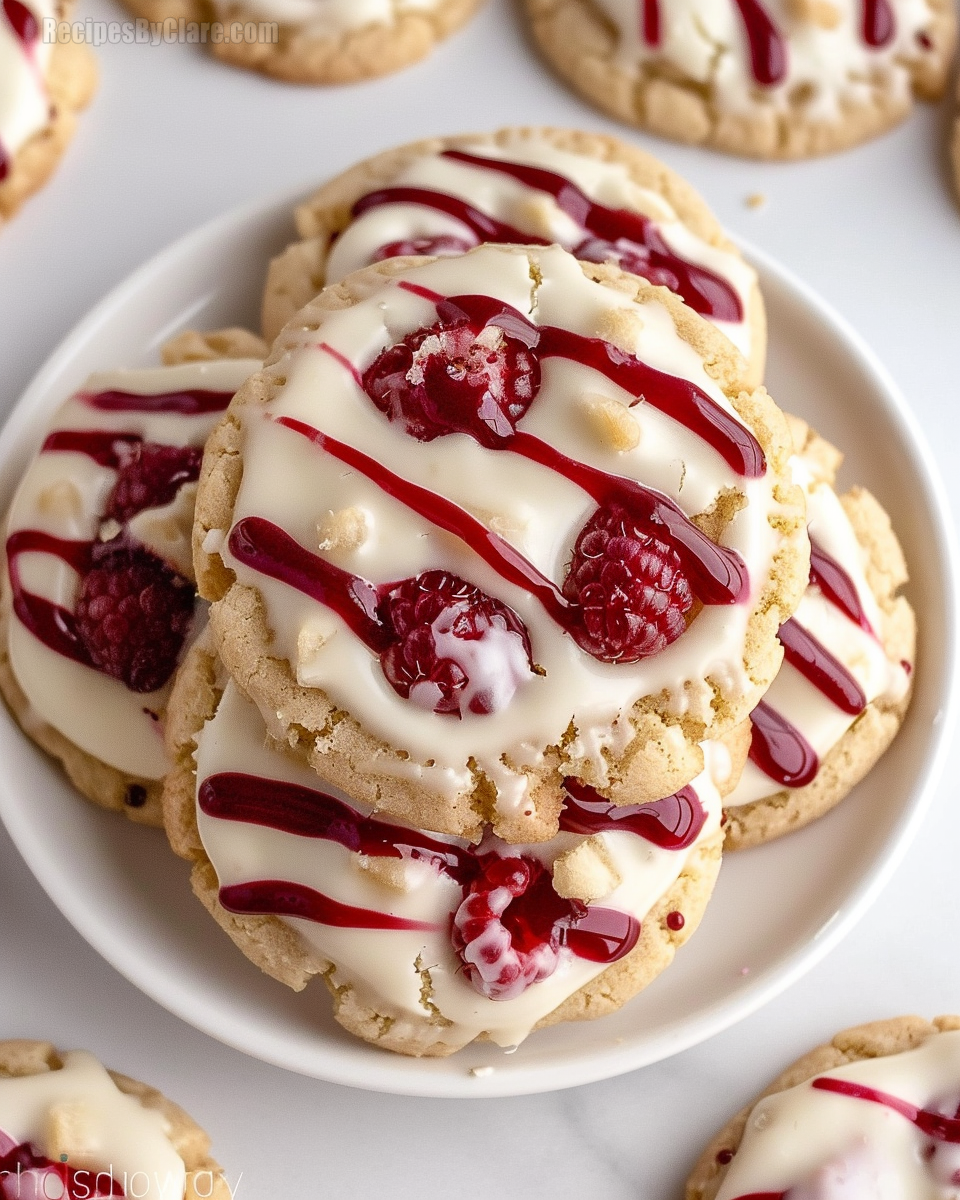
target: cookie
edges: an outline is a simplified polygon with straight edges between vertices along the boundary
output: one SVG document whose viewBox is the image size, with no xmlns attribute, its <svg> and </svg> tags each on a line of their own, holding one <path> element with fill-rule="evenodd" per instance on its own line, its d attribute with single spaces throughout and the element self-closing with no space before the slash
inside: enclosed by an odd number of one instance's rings
<svg viewBox="0 0 960 1200">
<path fill-rule="evenodd" d="M 427 57 L 438 43 L 469 21 L 484 0 L 244 0 L 215 0 L 210 6 L 203 0 L 123 0 L 134 13 L 151 21 L 209 22 L 214 15 L 221 31 L 221 40 L 208 39 L 213 53 L 219 60 L 298 84 L 346 84 L 389 74 Z"/>
<path fill-rule="evenodd" d="M 516 1045 L 534 1028 L 559 1021 L 592 1018 L 617 1009 L 663 970 L 698 924 L 720 866 L 720 793 L 734 778 L 747 744 L 746 729 L 706 750 L 707 769 L 677 796 L 634 808 L 614 808 L 589 788 L 570 783 L 557 837 L 547 842 L 512 846 L 485 830 L 479 843 L 398 823 L 347 796 L 266 736 L 262 717 L 217 661 L 209 636 L 192 648 L 171 695 L 168 741 L 176 767 L 168 778 L 164 799 L 167 831 L 175 851 L 193 862 L 194 892 L 243 952 L 265 972 L 298 991 L 319 974 L 330 988 L 337 1018 L 347 1030 L 386 1049 L 413 1055 L 446 1055 L 481 1036 L 504 1046 Z"/>
<path fill-rule="evenodd" d="M 551 64 L 583 96 L 610 114 L 658 135 L 752 157 L 794 159 L 839 150 L 880 134 L 908 115 L 915 97 L 934 100 L 943 94 L 956 36 L 956 16 L 948 0 L 525 0 L 534 36 Z"/>
<path fill-rule="evenodd" d="M 387 152 L 358 165 L 319 189 L 297 212 L 297 227 L 303 239 L 270 264 L 262 318 L 266 336 L 273 338 L 287 321 L 325 286 L 370 263 L 401 254 L 459 254 L 481 242 L 558 243 L 588 262 L 611 262 L 654 283 L 667 286 L 728 335 L 750 364 L 745 382 L 752 387 L 762 382 L 766 343 L 764 311 L 756 277 L 701 199 L 685 181 L 645 152 L 613 137 L 551 128 L 513 128 L 493 134 L 423 140 Z"/>
<path fill-rule="evenodd" d="M 0 1190 L 9 1197 L 84 1196 L 137 1196 L 157 1200 L 197 1200 L 201 1197 L 228 1200 L 232 1192 L 220 1167 L 209 1155 L 209 1138 L 188 1114 L 153 1088 L 107 1069 L 88 1051 L 57 1051 L 51 1043 L 28 1040 L 0 1040 Z"/>
<path fill-rule="evenodd" d="M 261 363 L 261 358 L 203 362 L 95 375 L 56 412 L 15 496 L 8 515 L 0 642 L 0 691 L 25 733 L 62 764 L 75 785 L 89 799 L 145 823 L 160 824 L 160 784 L 168 766 L 160 725 L 173 672 L 200 619 L 193 576 L 190 543 L 194 499 L 203 443 L 239 385 Z M 219 337 L 220 346 L 236 338 L 228 333 Z"/>
<path fill-rule="evenodd" d="M 0 222 L 13 215 L 28 195 L 40 188 L 55 168 L 74 132 L 77 113 L 88 105 L 96 86 L 96 62 L 85 44 L 49 42 L 40 37 L 44 20 L 68 20 L 73 5 L 45 0 L 8 0 L 0 14 L 0 129 Z"/>
<path fill-rule="evenodd" d="M 960 195 L 960 81 L 958 81 L 957 101 L 958 107 L 958 114 L 954 122 L 951 144 L 951 156 L 955 185 L 959 197 Z"/>
<path fill-rule="evenodd" d="M 805 825 L 835 806 L 875 764 L 898 732 L 910 700 L 915 648 L 915 616 L 907 599 L 897 593 L 908 577 L 903 553 L 886 513 L 867 490 L 855 487 L 840 497 L 833 489 L 842 455 L 798 418 L 789 418 L 795 434 L 794 480 L 806 493 L 812 556 L 810 584 L 795 614 L 780 631 L 786 658 L 775 681 L 751 717 L 754 731 L 750 759 L 734 792 L 726 799 L 726 849 L 761 844 Z"/>
<path fill-rule="evenodd" d="M 797 1061 L 772 1083 L 756 1104 L 742 1111 L 710 1142 L 686 1184 L 686 1200 L 742 1200 L 789 1195 L 798 1199 L 839 1200 L 843 1197 L 923 1196 L 948 1198 L 954 1195 L 960 1162 L 957 1103 L 960 1092 L 960 1017 L 937 1017 L 932 1023 L 910 1015 L 848 1029 Z"/>
<path fill-rule="evenodd" d="M 802 495 L 786 478 L 791 443 L 784 419 L 764 391 L 742 392 L 743 363 L 727 339 L 665 289 L 652 287 L 611 266 L 582 264 L 561 249 L 486 245 L 459 257 L 380 262 L 327 289 L 284 329 L 263 372 L 247 381 L 207 446 L 198 499 L 194 561 L 224 664 L 259 707 L 270 731 L 346 793 L 421 827 L 473 838 L 486 820 L 509 842 L 545 840 L 556 834 L 564 778 L 582 780 L 616 803 L 635 804 L 672 794 L 704 769 L 700 743 L 730 730 L 747 716 L 780 666 L 776 629 L 798 602 L 809 572 Z"/>
</svg>

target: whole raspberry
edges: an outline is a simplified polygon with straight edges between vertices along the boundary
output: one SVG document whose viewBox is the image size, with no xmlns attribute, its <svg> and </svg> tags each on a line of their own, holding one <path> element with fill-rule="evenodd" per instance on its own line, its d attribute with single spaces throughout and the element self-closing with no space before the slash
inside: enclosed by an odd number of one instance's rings
<svg viewBox="0 0 960 1200">
<path fill-rule="evenodd" d="M 121 466 L 113 489 L 108 498 L 104 516 L 123 524 L 145 509 L 162 506 L 172 501 L 183 484 L 194 481 L 199 477 L 202 449 L 195 447 L 184 447 L 154 443 L 134 444 Z"/>
<path fill-rule="evenodd" d="M 119 540 L 93 546 L 92 565 L 81 581 L 76 610 L 77 631 L 94 665 L 135 692 L 153 692 L 165 684 L 173 672 L 190 626 L 194 607 L 194 586 L 144 547 Z"/>
<path fill-rule="evenodd" d="M 574 902 L 563 899 L 554 891 L 550 874 L 537 860 L 526 856 L 502 857 L 495 853 L 478 855 L 479 873 L 453 917 L 452 942 L 464 965 L 465 974 L 477 991 L 493 1000 L 512 1000 L 521 994 L 526 988 L 552 975 L 560 961 L 563 931 L 581 914 Z"/>
<path fill-rule="evenodd" d="M 679 637 L 686 628 L 686 616 L 693 604 L 693 594 L 676 551 L 654 533 L 651 528 L 638 523 L 622 505 L 614 503 L 601 506 L 582 529 L 575 544 L 571 565 L 562 589 L 565 597 L 581 608 L 580 618 L 570 629 L 581 648 L 600 661 L 630 663 L 659 652 Z"/>
<path fill-rule="evenodd" d="M 413 255 L 454 256 L 465 253 L 478 243 L 474 240 L 469 240 L 451 235 L 439 235 L 432 237 L 428 236 L 391 242 L 380 247 L 373 255 L 372 262 L 379 262 L 396 257 Z"/>
<path fill-rule="evenodd" d="M 462 716 L 466 713 L 483 714 L 499 711 L 507 705 L 519 685 L 531 675 L 531 653 L 526 626 L 511 608 L 450 572 L 435 570 L 401 582 L 378 604 L 378 616 L 394 640 L 381 655 L 381 666 L 390 684 L 403 697 L 428 710 Z"/>
<path fill-rule="evenodd" d="M 493 324 L 477 327 L 465 320 L 446 325 L 441 322 L 414 332 L 380 354 L 363 375 L 363 388 L 379 410 L 421 442 L 451 433 L 466 433 L 488 448 L 499 448 L 513 436 L 517 422 L 524 416 L 540 387 L 540 362 L 528 347 Z"/>
</svg>

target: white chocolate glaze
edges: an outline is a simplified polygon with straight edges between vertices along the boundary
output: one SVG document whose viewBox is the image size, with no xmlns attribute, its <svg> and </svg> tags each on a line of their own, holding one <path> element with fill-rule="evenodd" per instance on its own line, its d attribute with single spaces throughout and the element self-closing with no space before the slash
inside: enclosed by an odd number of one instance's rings
<svg viewBox="0 0 960 1200">
<path fill-rule="evenodd" d="M 53 45 L 41 39 L 39 33 L 44 19 L 56 17 L 57 9 L 53 0 L 26 0 L 25 6 L 36 24 L 36 37 L 26 42 L 16 35 L 9 14 L 0 5 L 0 182 L 4 174 L 2 167 L 5 154 L 8 158 L 16 153 L 31 136 L 48 124 L 50 109 L 46 80 Z"/>
<path fill-rule="evenodd" d="M 122 1185 L 127 1180 L 127 1194 L 154 1200 L 182 1200 L 186 1179 L 185 1164 L 169 1140 L 169 1123 L 159 1111 L 143 1106 L 135 1097 L 122 1093 L 96 1058 L 83 1050 L 62 1054 L 63 1068 L 27 1076 L 0 1079 L 0 1145 L 28 1143 L 55 1163 L 66 1152 L 69 1165 L 90 1173 L 79 1178 L 75 1195 L 92 1194 L 96 1172 L 108 1172 Z M 33 1196 L 29 1175 L 20 1180 L 8 1176 L 6 1196 Z M 59 1196 L 57 1178 L 39 1179 L 35 1196 Z M 75 1143 L 56 1130 L 58 1126 L 75 1130 Z"/>
<path fill-rule="evenodd" d="M 815 583 L 809 585 L 793 618 L 841 663 L 860 685 L 868 704 L 878 699 L 895 703 L 906 694 L 910 678 L 902 663 L 887 656 L 880 638 L 866 631 L 826 597 Z M 867 552 L 858 540 L 834 488 L 817 475 L 814 465 L 798 455 L 791 460 L 794 479 L 807 495 L 808 528 L 812 543 L 838 563 L 850 578 L 871 628 L 881 633 L 884 619 L 866 577 Z M 763 700 L 802 734 L 821 762 L 852 726 L 857 717 L 841 710 L 786 660 Z M 725 807 L 735 807 L 763 799 L 782 790 L 749 758 L 736 788 L 725 800 Z"/>
<path fill-rule="evenodd" d="M 169 768 L 158 717 L 165 706 L 169 685 L 154 693 L 132 693 L 121 681 L 64 656 L 44 644 L 10 612 L 8 647 L 13 670 L 35 716 L 55 728 L 81 749 L 121 771 L 149 779 L 161 778 Z M 83 402 L 83 395 L 113 390 L 149 395 L 195 389 L 232 393 L 260 364 L 254 360 L 227 360 L 215 362 L 95 374 L 56 413 L 47 430 L 109 430 L 139 434 L 146 442 L 201 447 L 220 414 L 216 411 L 199 415 L 101 411 Z M 38 454 L 23 477 L 9 512 L 7 536 L 20 530 L 36 530 L 69 540 L 93 540 L 117 473 L 81 452 L 58 451 Z M 184 503 L 191 507 L 196 485 L 185 485 L 173 503 L 138 514 L 133 523 L 152 550 L 182 571 L 190 556 L 182 531 Z M 53 554 L 27 553 L 20 560 L 21 576 L 26 589 L 71 611 L 77 600 L 78 572 Z M 169 541 L 160 536 L 169 529 Z"/>
<path fill-rule="evenodd" d="M 627 667 L 590 658 L 551 618 L 530 592 L 505 580 L 471 550 L 278 421 L 281 415 L 303 421 L 376 459 L 398 475 L 444 496 L 494 526 L 546 576 L 561 583 L 576 535 L 596 506 L 586 493 L 560 475 L 512 453 L 489 450 L 460 434 L 421 443 L 385 419 L 326 345 L 364 369 L 385 346 L 437 319 L 434 304 L 391 282 L 366 299 L 326 317 L 320 334 L 310 332 L 272 370 L 287 381 L 267 406 L 238 407 L 244 435 L 244 472 L 232 519 L 267 518 L 312 552 L 318 552 L 317 522 L 348 508 L 364 512 L 366 537 L 358 547 L 323 552 L 334 564 L 380 584 L 434 569 L 450 570 L 513 608 L 529 629 L 534 662 L 544 671 L 521 684 L 509 705 L 498 713 L 454 719 L 426 711 L 401 698 L 386 681 L 377 659 L 332 610 L 235 559 L 225 543 L 221 554 L 241 583 L 256 588 L 264 599 L 275 652 L 297 665 L 308 628 L 320 631 L 309 660 L 310 680 L 384 743 L 407 751 L 416 766 L 430 764 L 459 778 L 471 757 L 490 778 L 536 765 L 544 748 L 560 743 L 573 721 L 574 735 L 597 755 L 594 768 L 605 773 L 600 747 L 612 723 L 641 697 L 666 693 L 674 713 L 712 721 L 713 681 L 727 697 L 743 697 L 752 685 L 743 666 L 750 611 L 764 587 L 781 536 L 770 525 L 783 508 L 775 498 L 770 470 L 755 479 L 740 478 L 702 439 L 648 404 L 631 409 L 643 431 L 636 448 L 624 453 L 584 435 L 583 394 L 596 393 L 629 404 L 627 393 L 590 368 L 567 360 L 544 359 L 541 392 L 520 425 L 577 460 L 638 480 L 666 494 L 691 515 L 709 509 L 723 490 L 734 486 L 748 499 L 724 530 L 723 542 L 744 557 L 752 589 L 748 603 L 705 607 L 687 631 L 660 653 Z M 734 411 L 660 301 L 637 304 L 626 295 L 586 279 L 576 261 L 557 246 L 530 252 L 540 282 L 533 280 L 527 250 L 489 246 L 404 272 L 405 279 L 445 295 L 479 293 L 502 299 L 536 320 L 595 337 L 613 310 L 632 317 L 636 354 L 653 367 L 694 381 L 728 414 Z M 261 710 L 269 729 L 282 737 L 287 718 L 264 703 Z M 627 737 L 630 722 L 624 719 L 618 735 Z"/>
<path fill-rule="evenodd" d="M 267 878 L 309 886 L 345 904 L 439 925 L 435 931 L 380 930 L 334 927 L 296 918 L 286 918 L 313 950 L 336 964 L 335 983 L 351 982 L 376 1010 L 378 1004 L 409 1018 L 427 1019 L 433 1010 L 424 1001 L 418 963 L 429 970 L 430 1002 L 449 1025 L 437 1024 L 437 1038 L 453 1045 L 465 1044 L 485 1030 L 501 1046 L 517 1045 L 538 1021 L 605 968 L 563 950 L 558 970 L 514 999 L 493 1001 L 470 985 L 449 937 L 450 918 L 464 897 L 461 885 L 426 861 L 385 859 L 402 869 L 402 886 L 389 886 L 368 869 L 364 859 L 338 843 L 285 833 L 271 828 L 209 816 L 198 807 L 198 829 L 222 887 Z M 230 681 L 216 714 L 200 732 L 196 757 L 198 786 L 220 772 L 240 772 L 269 780 L 280 780 L 330 794 L 367 815 L 369 811 L 284 754 L 268 748 L 259 712 Z M 705 747 L 708 767 L 692 785 L 708 816 L 696 843 L 679 852 L 661 849 L 637 835 L 619 831 L 597 834 L 621 882 L 602 899 L 602 905 L 643 919 L 680 874 L 695 846 L 719 829 L 720 799 L 712 779 L 712 746 Z M 558 857 L 589 839 L 565 832 L 546 843 L 509 846 L 490 836 L 481 849 L 534 857 L 550 868 Z M 435 840 L 466 849 L 470 843 L 447 835 L 430 834 Z"/>
<path fill-rule="evenodd" d="M 317 38 L 337 38 L 345 34 L 370 26 L 394 24 L 399 16 L 409 13 L 426 12 L 436 8 L 440 0 L 243 0 L 243 12 L 290 25 L 300 26 Z M 236 11 L 230 0 L 216 0 L 217 9 L 223 13 L 232 13 Z"/>
<path fill-rule="evenodd" d="M 462 145 L 457 148 L 487 158 L 538 167 L 567 177 L 596 202 L 613 209 L 624 209 L 651 217 L 670 249 L 687 261 L 710 270 L 730 284 L 739 299 L 744 320 L 715 322 L 748 359 L 751 351 L 750 303 L 757 275 L 738 254 L 711 245 L 688 229 L 663 196 L 632 181 L 625 165 L 558 149 L 534 132 L 517 131 L 505 144 Z M 387 185 L 433 190 L 465 200 L 482 212 L 529 235 L 549 239 L 571 250 L 586 236 L 582 227 L 562 210 L 551 195 L 495 171 L 432 154 L 415 159 Z M 416 203 L 391 203 L 360 213 L 332 244 L 325 276 L 329 284 L 372 262 L 378 250 L 393 242 L 443 235 L 472 238 L 470 231 L 457 218 Z"/>
<path fill-rule="evenodd" d="M 763 108 L 786 111 L 798 95 L 805 96 L 800 110 L 807 121 L 841 122 L 850 108 L 873 105 L 878 87 L 889 95 L 889 102 L 907 104 L 911 90 L 909 65 L 923 61 L 931 52 L 917 38 L 932 26 L 934 11 L 928 0 L 890 0 L 896 27 L 891 41 L 880 47 L 868 45 L 862 34 L 862 0 L 822 0 L 808 5 L 791 0 L 760 0 L 762 7 L 786 42 L 787 71 L 774 86 L 759 86 L 752 71 L 750 48 L 736 0 L 660 0 L 661 39 L 658 46 L 651 46 L 643 38 L 639 0 L 593 0 L 619 33 L 617 60 L 620 68 L 632 73 L 645 68 L 665 69 L 710 89 L 711 102 L 719 109 L 739 114 Z"/>
<path fill-rule="evenodd" d="M 751 1113 L 742 1140 L 718 1192 L 717 1200 L 731 1200 L 756 1193 L 787 1193 L 787 1200 L 956 1200 L 960 1187 L 956 1171 L 960 1164 L 959 1146 L 939 1141 L 921 1132 L 904 1116 L 883 1104 L 813 1088 L 812 1080 L 760 1100 Z M 861 1061 L 826 1072 L 816 1078 L 849 1081 L 883 1092 L 916 1107 L 954 1117 L 960 1097 L 960 1032 L 935 1033 L 916 1050 Z"/>
</svg>

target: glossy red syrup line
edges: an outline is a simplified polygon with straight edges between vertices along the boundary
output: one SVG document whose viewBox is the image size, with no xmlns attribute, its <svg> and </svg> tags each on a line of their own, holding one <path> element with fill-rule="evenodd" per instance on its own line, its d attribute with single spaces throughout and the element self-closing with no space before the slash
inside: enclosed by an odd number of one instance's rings
<svg viewBox="0 0 960 1200">
<path fill-rule="evenodd" d="M 307 886 L 283 880 L 258 880 L 252 882 L 221 887 L 219 891 L 219 901 L 226 910 L 234 913 L 287 916 L 339 928 L 435 932 L 443 927 L 432 923 L 405 918 L 345 904 Z"/>
<path fill-rule="evenodd" d="M 863 711 L 867 703 L 866 697 L 858 682 L 842 663 L 821 644 L 814 636 L 792 617 L 780 627 L 778 635 L 784 649 L 785 660 L 807 679 L 838 708 L 849 715 L 855 716 Z"/>
<path fill-rule="evenodd" d="M 230 533 L 229 548 L 234 558 L 260 573 L 290 586 L 330 608 L 340 616 L 355 635 L 373 652 L 379 654 L 388 647 L 392 639 L 375 614 L 381 593 L 371 582 L 340 568 L 307 550 L 277 526 L 263 518 L 250 517 L 240 520 Z"/>
<path fill-rule="evenodd" d="M 561 930 L 560 942 L 579 958 L 596 963 L 608 964 L 618 961 L 631 951 L 638 942 L 641 931 L 641 924 L 633 915 L 617 910 L 594 905 L 587 907 L 584 915 L 575 917 L 572 923 Z"/>
<path fill-rule="evenodd" d="M 437 312 L 442 324 L 456 324 L 463 321 L 479 326 L 494 325 L 532 349 L 540 359 L 552 357 L 562 358 L 587 366 L 623 389 L 638 401 L 642 400 L 684 426 L 712 447 L 737 474 L 749 478 L 761 477 L 767 468 L 763 451 L 753 434 L 694 383 L 658 370 L 602 339 L 588 337 L 557 327 L 536 325 L 518 310 L 505 302 L 481 295 L 443 296 L 435 293 Z"/>
<path fill-rule="evenodd" d="M 378 190 L 365 195 L 353 205 L 352 217 L 358 217 L 370 210 L 387 205 L 406 203 L 421 205 L 454 217 L 471 230 L 478 242 L 543 245 L 551 244 L 545 239 L 533 236 L 484 213 L 458 197 L 431 189 L 403 186 L 396 186 Z"/>
<path fill-rule="evenodd" d="M 279 417 L 277 423 L 303 436 L 334 457 L 373 482 L 386 493 L 431 523 L 462 540 L 507 581 L 534 594 L 557 624 L 567 627 L 577 610 L 562 595 L 559 588 L 505 540 L 493 532 L 457 505 L 435 493 L 402 479 L 365 454 L 294 418 Z M 236 527 L 247 526 L 254 518 L 246 518 Z"/>
<path fill-rule="evenodd" d="M 810 582 L 818 587 L 826 598 L 866 632 L 875 637 L 876 633 L 871 624 L 862 605 L 857 590 L 850 577 L 839 563 L 819 548 L 815 543 L 811 542 L 811 559 Z"/>
<path fill-rule="evenodd" d="M 374 857 L 412 858 L 430 862 L 462 884 L 469 882 L 477 871 L 472 851 L 432 838 L 423 832 L 362 815 L 350 806 L 327 793 L 280 780 L 264 779 L 242 773 L 224 772 L 206 778 L 198 790 L 198 806 L 205 815 L 226 820 L 255 824 L 298 836 L 336 841 L 350 851 Z"/>
<path fill-rule="evenodd" d="M 953 1144 L 960 1144 L 960 1119 L 919 1107 L 890 1094 L 852 1081 L 834 1078 L 820 1077 L 812 1081 L 812 1088 L 882 1105 L 897 1112 L 911 1122 L 923 1133 L 937 1141 Z"/>
<path fill-rule="evenodd" d="M 752 72 L 756 82 L 762 86 L 772 86 L 782 82 L 787 72 L 787 50 L 785 41 L 759 0 L 735 0 L 744 24 L 750 50 Z"/>
<path fill-rule="evenodd" d="M 895 36 L 896 28 L 896 20 L 889 0 L 862 0 L 862 35 L 866 44 L 872 47 L 879 48 L 889 44 Z"/>
<path fill-rule="evenodd" d="M 62 560 L 82 575 L 90 569 L 91 542 L 66 540 L 36 530 L 21 530 L 11 534 L 6 543 L 6 550 L 14 611 L 20 621 L 39 641 L 63 656 L 88 666 L 92 665 L 90 657 L 77 632 L 73 613 L 47 599 L 25 590 L 20 575 L 18 560 L 21 554 L 34 552 L 52 555 Z"/>
<path fill-rule="evenodd" d="M 579 244 L 566 247 L 576 256 L 591 261 L 606 261 L 611 257 L 627 270 L 664 284 L 679 295 L 696 311 L 715 320 L 737 323 L 743 320 L 743 308 L 738 294 L 726 280 L 705 268 L 689 262 L 671 249 L 652 220 L 640 213 L 610 208 L 595 202 L 572 181 L 561 174 L 538 167 L 506 161 L 456 150 L 447 150 L 442 157 L 511 177 L 525 185 L 553 196 L 559 208 L 580 226 L 586 236 Z M 523 244 L 545 244 L 544 240 L 508 228 L 510 236 L 480 239 L 519 242 Z M 651 0 L 653 13 L 659 14 L 655 0 Z"/>
<path fill-rule="evenodd" d="M 142 443 L 142 437 L 135 433 L 114 432 L 106 430 L 58 430 L 49 434 L 45 440 L 40 453 L 55 452 L 73 452 L 82 453 L 91 458 L 101 466 L 113 469 L 119 469 L 126 451 L 133 446 Z"/>
<path fill-rule="evenodd" d="M 0 141 L 0 183 L 4 180 L 9 173 L 11 163 L 10 156 Z"/>
<path fill-rule="evenodd" d="M 652 47 L 656 47 L 660 45 L 662 33 L 661 28 L 661 18 L 659 0 L 642 0 L 641 13 L 641 32 L 643 40 Z"/>
<path fill-rule="evenodd" d="M 35 1192 L 21 1182 L 29 1171 L 42 1171 L 57 1178 L 63 1186 L 62 1200 L 83 1200 L 107 1197 L 124 1197 L 125 1193 L 120 1183 L 113 1179 L 110 1170 L 96 1171 L 90 1168 L 74 1168 L 65 1162 L 55 1162 L 43 1155 L 32 1143 L 26 1142 L 15 1145 L 0 1157 L 0 1181 L 8 1179 L 15 1180 L 15 1190 L 2 1193 L 8 1195 L 22 1195 L 52 1196 L 53 1192 L 47 1192 L 46 1180 L 42 1177 Z"/>
<path fill-rule="evenodd" d="M 784 1200 L 788 1192 L 758 1192 L 745 1194 L 734 1199 L 736 1200 Z"/>
<path fill-rule="evenodd" d="M 36 17 L 33 12 L 18 0 L 3 0 L 3 12 L 14 34 L 21 44 L 26 54 L 31 57 L 40 38 L 40 27 Z"/>
<path fill-rule="evenodd" d="M 684 849 L 693 844 L 703 828 L 707 815 L 694 789 L 688 785 L 672 796 L 647 804 L 623 806 L 613 805 L 590 786 L 572 777 L 568 777 L 562 782 L 567 795 L 560 814 L 559 826 L 562 831 L 586 835 L 612 831 L 630 832 L 661 848 L 674 851 Z"/>
<path fill-rule="evenodd" d="M 233 397 L 234 392 L 219 392 L 200 389 L 150 395 L 112 390 L 95 393 L 78 392 L 74 398 L 94 409 L 111 412 L 167 413 L 187 416 L 202 415 L 225 410 Z"/>
<path fill-rule="evenodd" d="M 749 757 L 761 771 L 782 787 L 799 788 L 811 783 L 819 771 L 819 761 L 815 752 L 800 732 L 777 711 L 762 700 L 751 714 L 752 733 Z"/>
<path fill-rule="evenodd" d="M 317 343 L 317 348 L 330 356 L 342 367 L 350 373 L 358 386 L 362 388 L 362 376 L 359 370 L 347 357 L 325 342 Z"/>
</svg>

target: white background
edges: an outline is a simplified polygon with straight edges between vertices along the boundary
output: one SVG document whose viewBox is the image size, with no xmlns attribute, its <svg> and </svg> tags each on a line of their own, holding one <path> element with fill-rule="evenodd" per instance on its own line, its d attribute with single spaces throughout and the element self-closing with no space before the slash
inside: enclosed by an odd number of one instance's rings
<svg viewBox="0 0 960 1200">
<path fill-rule="evenodd" d="M 775 255 L 814 285 L 874 347 L 906 394 L 933 446 L 957 516 L 960 500 L 957 352 L 960 345 L 960 224 L 944 153 L 953 107 L 925 108 L 892 135 L 842 156 L 791 165 L 755 164 L 656 141 L 606 123 L 554 80 L 536 59 L 511 0 L 492 0 L 475 22 L 421 66 L 372 84 L 326 91 L 293 88 L 219 66 L 193 46 L 107 46 L 100 48 L 101 88 L 56 179 L 0 232 L 0 404 L 6 412 L 57 342 L 101 295 L 165 243 L 227 208 L 301 183 L 306 188 L 380 148 L 418 136 L 523 123 L 551 123 L 626 133 L 693 181 L 729 229 Z M 813 972 L 765 1009 L 712 1041 L 662 1064 L 607 1082 L 545 1096 L 489 1101 L 434 1101 L 369 1094 L 288 1074 L 224 1047 L 170 1016 L 103 963 L 53 907 L 0 831 L 0 1035 L 49 1038 L 62 1046 L 87 1046 L 123 1072 L 147 1080 L 177 1099 L 206 1127 L 239 1197 L 484 1198 L 500 1196 L 659 1200 L 677 1196 L 702 1142 L 789 1060 L 843 1026 L 889 1015 L 960 1011 L 957 753 L 953 753 L 931 814 L 892 884 L 856 930 Z M 126 17 L 110 0 L 90 0 L 79 15 L 108 20 Z M 751 192 L 767 197 L 763 209 L 745 206 Z"/>
</svg>

